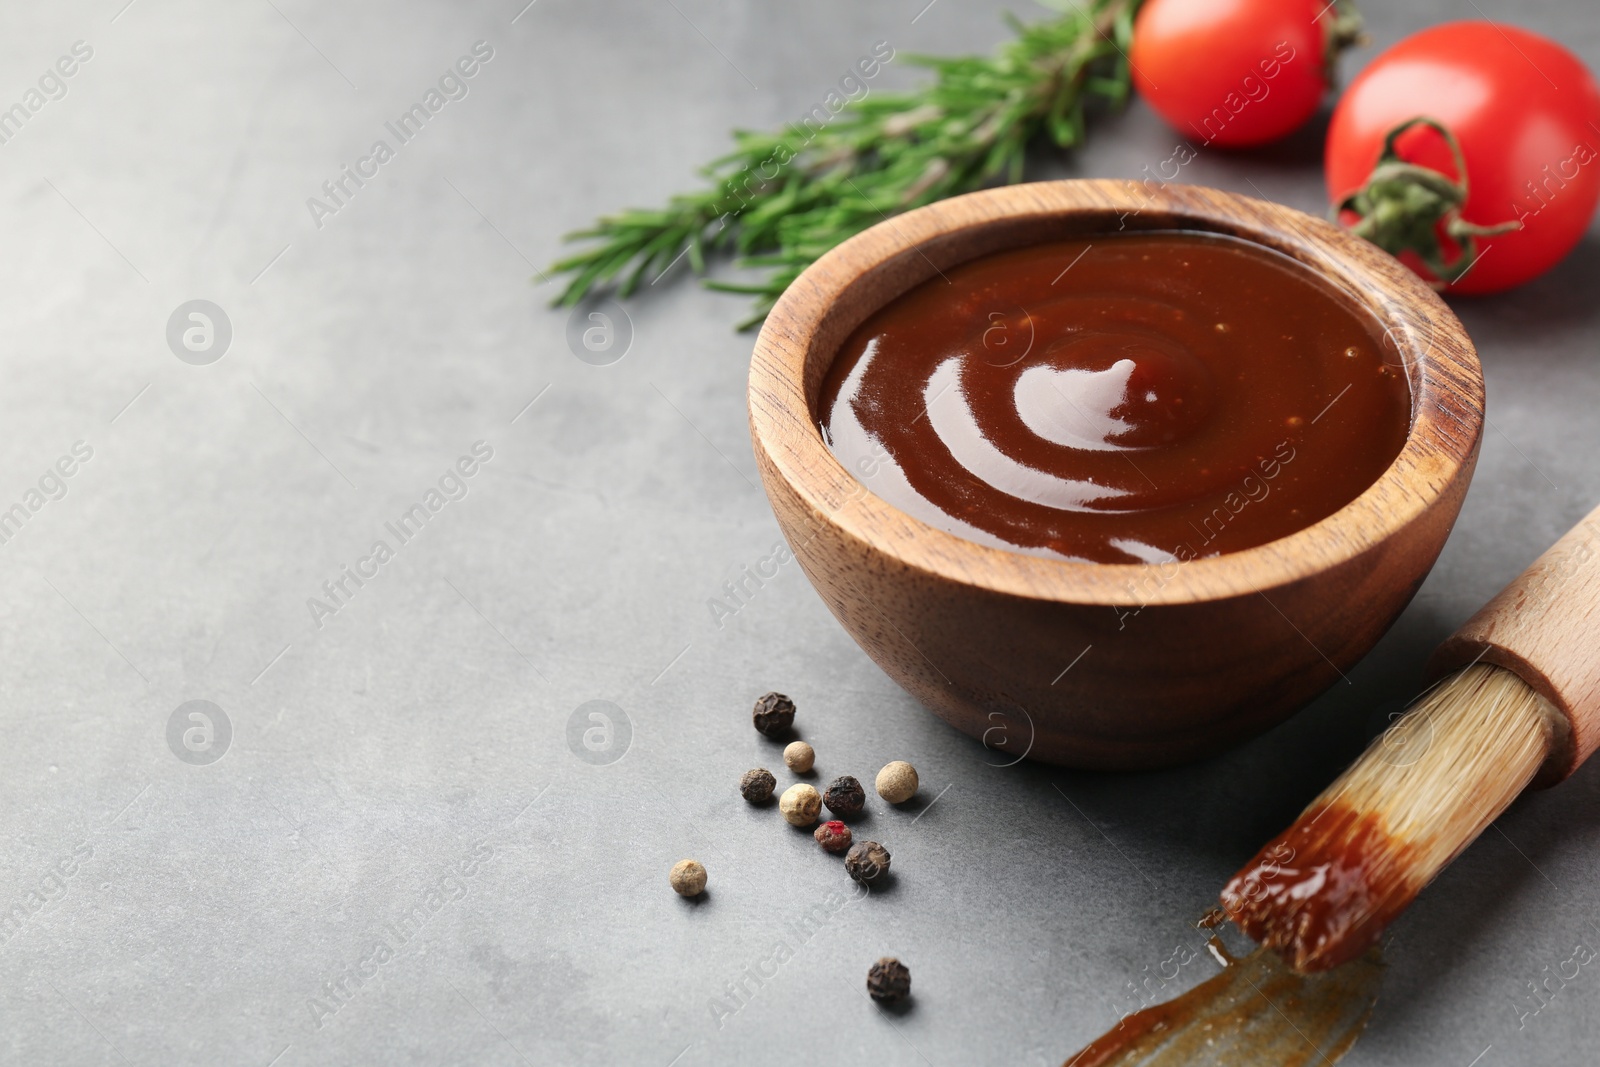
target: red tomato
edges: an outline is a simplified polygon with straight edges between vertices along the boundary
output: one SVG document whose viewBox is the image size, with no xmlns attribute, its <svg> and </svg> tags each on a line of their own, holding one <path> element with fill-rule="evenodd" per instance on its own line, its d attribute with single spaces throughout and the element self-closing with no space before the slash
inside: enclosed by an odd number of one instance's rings
<svg viewBox="0 0 1600 1067">
<path fill-rule="evenodd" d="M 1207 145 L 1242 146 L 1265 143 L 1290 133 L 1315 113 L 1327 88 L 1328 54 L 1354 30 L 1344 22 L 1345 12 L 1326 0 L 1146 0 L 1136 18 L 1129 60 L 1134 83 L 1144 100 L 1178 131 Z"/>
<path fill-rule="evenodd" d="M 1476 238 L 1476 253 L 1448 235 L 1449 217 L 1431 227 L 1446 264 L 1466 272 L 1444 287 L 1456 293 L 1491 293 L 1519 285 L 1550 269 L 1572 249 L 1586 230 L 1600 196 L 1600 89 L 1581 61 L 1557 43 L 1525 30 L 1481 20 L 1440 25 L 1409 37 L 1375 59 L 1347 88 L 1332 117 L 1326 146 L 1325 173 L 1331 199 L 1337 204 L 1369 182 L 1389 132 L 1416 118 L 1433 119 L 1452 133 L 1464 158 L 1466 175 L 1458 174 L 1448 140 L 1430 127 L 1415 126 L 1395 140 L 1398 158 L 1466 183 L 1466 196 L 1455 216 L 1479 227 L 1521 222 L 1513 232 Z M 1414 231 L 1410 241 L 1394 234 L 1372 238 L 1437 284 L 1440 272 L 1425 267 Z M 1377 225 L 1346 212 L 1341 218 L 1359 232 Z M 1424 226 L 1421 235 L 1424 247 L 1431 228 Z"/>
</svg>

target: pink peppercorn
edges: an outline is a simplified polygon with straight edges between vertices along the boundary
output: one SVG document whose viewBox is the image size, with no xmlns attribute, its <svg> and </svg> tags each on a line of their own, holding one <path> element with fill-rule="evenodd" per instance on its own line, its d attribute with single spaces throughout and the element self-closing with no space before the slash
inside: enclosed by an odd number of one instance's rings
<svg viewBox="0 0 1600 1067">
<path fill-rule="evenodd" d="M 838 820 L 830 820 L 817 827 L 814 836 L 823 849 L 831 853 L 838 853 L 846 851 L 852 843 L 852 833 L 846 824 Z"/>
</svg>

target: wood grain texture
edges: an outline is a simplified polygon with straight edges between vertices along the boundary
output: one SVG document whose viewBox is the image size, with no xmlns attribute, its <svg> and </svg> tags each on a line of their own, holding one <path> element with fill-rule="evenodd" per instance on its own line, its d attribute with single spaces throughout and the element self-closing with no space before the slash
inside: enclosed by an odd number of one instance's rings
<svg viewBox="0 0 1600 1067">
<path fill-rule="evenodd" d="M 1558 737 L 1535 783 L 1545 787 L 1566 778 L 1600 746 L 1600 510 L 1598 506 L 1474 615 L 1440 646 L 1430 663 L 1430 672 L 1438 676 L 1472 662 L 1484 662 L 1507 668 L 1556 706 L 1571 727 L 1569 735 Z"/>
<path fill-rule="evenodd" d="M 1005 751 L 1078 767 L 1133 768 L 1174 763 L 1207 755 L 1279 722 L 1330 684 L 1371 648 L 1411 597 L 1435 560 L 1457 515 L 1476 459 L 1482 426 L 1483 382 L 1476 354 L 1461 325 L 1435 293 L 1389 255 L 1321 220 L 1279 205 L 1198 187 L 1115 181 L 1067 181 L 1015 186 L 954 198 L 885 221 L 826 254 L 791 286 L 767 320 L 753 351 L 748 395 L 754 450 L 771 505 L 803 569 L 841 624 L 890 676 L 955 726 Z M 874 310 L 946 268 L 994 251 L 1072 236 L 1166 228 L 1236 235 L 1288 254 L 1339 285 L 1386 324 L 1396 358 L 1405 364 L 1413 396 L 1413 426 L 1399 457 L 1371 488 L 1337 513 L 1289 537 L 1241 552 L 1167 566 L 1073 563 L 983 547 L 917 521 L 870 494 L 834 457 L 822 441 L 814 408 L 820 382 L 844 338 Z"/>
</svg>

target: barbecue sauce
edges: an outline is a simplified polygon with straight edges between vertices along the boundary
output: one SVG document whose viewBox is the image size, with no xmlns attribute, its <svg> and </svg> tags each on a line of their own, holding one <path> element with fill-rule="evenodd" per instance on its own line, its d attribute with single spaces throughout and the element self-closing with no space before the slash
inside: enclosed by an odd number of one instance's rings
<svg viewBox="0 0 1600 1067">
<path fill-rule="evenodd" d="M 1059 241 L 989 255 L 943 272 L 884 306 L 847 337 L 821 387 L 818 414 L 825 440 L 841 462 L 876 495 L 925 522 L 978 543 L 1057 558 L 1110 563 L 1185 561 L 1259 545 L 1303 529 L 1337 511 L 1371 485 L 1398 455 L 1410 427 L 1411 399 L 1404 371 L 1377 318 L 1307 267 L 1273 250 L 1232 237 L 1188 232 L 1148 232 Z"/>
<path fill-rule="evenodd" d="M 1377 942 L 1384 929 L 1410 904 L 1422 886 L 1410 876 L 1415 867 L 1410 846 L 1391 837 L 1375 813 L 1360 813 L 1342 803 L 1307 811 L 1294 825 L 1265 847 L 1225 886 L 1220 899 L 1228 917 L 1253 939 L 1280 953 L 1295 970 L 1305 973 L 1327 970 L 1353 960 Z"/>
<path fill-rule="evenodd" d="M 1309 977 L 1291 971 L 1275 953 L 1262 946 L 1243 958 L 1233 958 L 1214 937 L 1211 950 L 1225 965 L 1220 973 L 1174 999 L 1130 1014 L 1065 1062 L 1064 1067 L 1192 1067 L 1248 1064 L 1252 1067 L 1330 1067 L 1354 1045 L 1368 1022 L 1378 994 L 1383 968 L 1376 949 L 1334 970 Z"/>
</svg>

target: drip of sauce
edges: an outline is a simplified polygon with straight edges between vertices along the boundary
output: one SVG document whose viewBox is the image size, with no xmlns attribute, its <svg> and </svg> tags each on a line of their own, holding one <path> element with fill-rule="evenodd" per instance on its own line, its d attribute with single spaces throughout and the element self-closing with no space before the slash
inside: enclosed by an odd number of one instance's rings
<svg viewBox="0 0 1600 1067">
<path fill-rule="evenodd" d="M 979 543 L 1058 558 L 1113 563 L 1163 563 L 1240 550 L 1288 535 L 1333 513 L 1372 484 L 1400 452 L 1410 423 L 1410 393 L 1402 368 L 1385 361 L 1380 323 L 1348 296 L 1293 259 L 1241 239 L 1189 232 L 1147 232 L 1049 243 L 991 255 L 958 266 L 899 297 L 867 319 L 843 344 L 822 385 L 817 409 L 825 439 L 837 457 L 880 498 L 930 524 Z"/>
<path fill-rule="evenodd" d="M 1360 813 L 1338 802 L 1306 811 L 1290 828 L 1263 848 L 1225 887 L 1220 897 L 1226 914 L 1250 937 L 1282 954 L 1295 970 L 1307 973 L 1326 970 L 1355 959 L 1376 943 L 1384 928 L 1410 904 L 1421 887 L 1410 875 L 1419 867 L 1411 857 L 1412 847 L 1394 839 L 1373 812 Z"/>
<path fill-rule="evenodd" d="M 1230 956 L 1214 936 L 1210 943 L 1214 953 L 1226 963 L 1223 971 L 1174 999 L 1131 1014 L 1065 1062 L 1064 1067 L 1194 1067 L 1249 1064 L 1253 1067 L 1328 1067 L 1348 1052 L 1365 1028 L 1376 1000 L 1383 969 L 1376 950 L 1327 974 L 1307 976 L 1290 971 L 1276 954 L 1262 946 L 1241 959 Z"/>
</svg>

